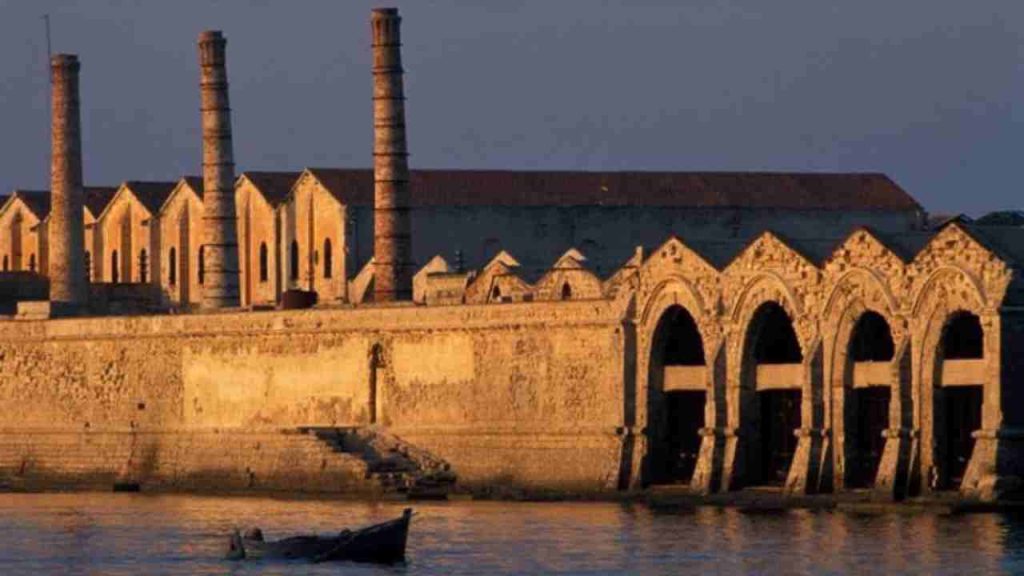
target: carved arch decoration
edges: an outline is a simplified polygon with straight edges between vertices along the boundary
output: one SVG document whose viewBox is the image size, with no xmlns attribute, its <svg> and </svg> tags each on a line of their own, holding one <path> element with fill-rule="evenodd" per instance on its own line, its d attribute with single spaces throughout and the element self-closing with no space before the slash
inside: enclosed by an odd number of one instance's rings
<svg viewBox="0 0 1024 576">
<path fill-rule="evenodd" d="M 967 270 L 951 265 L 938 268 L 923 282 L 913 305 L 913 331 L 916 348 L 915 355 L 916 406 L 914 426 L 920 430 L 922 446 L 920 468 L 922 481 L 931 486 L 937 476 L 938 454 L 936 423 L 935 401 L 941 381 L 941 344 L 946 325 L 956 313 L 965 312 L 977 316 L 981 324 L 983 339 L 983 357 L 986 362 L 998 362 L 992 349 L 998 346 L 997 313 L 989 309 L 989 303 L 976 279 Z M 982 429 L 989 427 L 988 415 L 993 413 L 991 402 L 998 402 L 998 393 L 991 388 L 998 385 L 998 380 L 982 382 L 983 390 Z M 970 483 L 965 476 L 963 487 Z"/>
<path fill-rule="evenodd" d="M 838 488 L 846 487 L 849 460 L 853 455 L 849 437 L 848 419 L 855 418 L 848 405 L 853 386 L 853 365 L 850 361 L 850 346 L 856 326 L 865 313 L 874 312 L 883 318 L 888 325 L 893 343 L 893 356 L 889 363 L 890 412 L 887 430 L 900 430 L 911 427 L 910 412 L 912 407 L 910 374 L 905 369 L 909 359 L 909 333 L 906 321 L 899 313 L 899 306 L 885 282 L 874 270 L 856 267 L 845 271 L 834 284 L 825 304 L 822 316 L 822 331 L 825 342 L 825 383 L 828 388 L 824 394 L 826 419 L 833 445 L 832 458 L 826 463 L 825 478 Z M 901 488 L 893 484 L 899 470 L 903 470 L 907 463 L 891 458 L 880 464 L 875 476 L 875 489 L 892 488 L 894 495 L 902 495 Z M 896 444 L 890 450 L 900 448 Z"/>
</svg>

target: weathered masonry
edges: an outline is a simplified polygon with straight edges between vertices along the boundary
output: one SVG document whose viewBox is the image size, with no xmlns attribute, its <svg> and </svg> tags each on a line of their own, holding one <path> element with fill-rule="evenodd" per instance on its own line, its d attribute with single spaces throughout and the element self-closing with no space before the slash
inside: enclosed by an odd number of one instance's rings
<svg viewBox="0 0 1024 576">
<path fill-rule="evenodd" d="M 398 10 L 378 9 L 371 18 L 374 54 L 374 168 L 234 173 L 224 36 L 211 30 L 200 35 L 204 178 L 184 176 L 177 183 L 127 181 L 116 189 L 82 186 L 76 57 L 54 57 L 52 192 L 15 191 L 0 206 L 0 488 L 131 485 L 176 489 L 348 492 L 450 488 L 454 476 L 466 488 L 617 492 L 675 483 L 703 495 L 771 485 L 788 495 L 865 491 L 885 500 L 946 493 L 988 501 L 1022 496 L 1024 485 L 1024 215 L 1012 213 L 935 223 L 906 191 L 882 174 L 650 172 L 545 172 L 408 169 Z"/>
<path fill-rule="evenodd" d="M 10 322 L 0 324 L 0 404 L 8 415 L 0 445 L 0 470 L 8 479 L 38 468 L 46 478 L 75 478 L 84 466 L 99 476 L 130 477 L 144 484 L 175 484 L 167 470 L 200 475 L 224 463 L 213 457 L 193 462 L 196 450 L 250 434 L 273 436 L 305 427 L 379 426 L 451 463 L 463 485 L 601 491 L 683 482 L 702 493 L 776 484 L 791 494 L 867 488 L 891 498 L 948 490 L 991 501 L 1018 489 L 1022 463 L 1019 369 L 1024 338 L 1019 271 L 1022 229 L 952 224 L 932 234 L 885 238 L 863 229 L 829 247 L 792 244 L 770 233 L 725 254 L 711 254 L 674 237 L 581 295 L 587 283 L 562 275 L 558 289 L 545 288 L 526 301 L 426 306 L 399 305 L 320 310 Z M 110 455 L 71 466 L 50 444 L 63 438 L 88 453 L 90 440 Z M 288 464 L 295 474 L 307 478 L 322 464 L 320 457 Z"/>
</svg>

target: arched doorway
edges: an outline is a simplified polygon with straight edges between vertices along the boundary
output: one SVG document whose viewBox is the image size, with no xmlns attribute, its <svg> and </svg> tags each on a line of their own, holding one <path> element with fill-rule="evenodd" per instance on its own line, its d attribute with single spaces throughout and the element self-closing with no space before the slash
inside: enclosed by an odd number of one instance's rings
<svg viewBox="0 0 1024 576">
<path fill-rule="evenodd" d="M 973 433 L 981 428 L 982 420 L 984 362 L 984 335 L 980 320 L 976 314 L 961 311 L 952 315 L 944 326 L 938 354 L 936 387 L 933 393 L 933 413 L 935 446 L 935 475 L 930 480 L 932 487 L 941 490 L 954 490 L 959 489 L 973 452 L 974 442 Z"/>
<path fill-rule="evenodd" d="M 749 416 L 758 418 L 748 429 L 750 439 L 747 451 L 746 483 L 752 485 L 784 485 L 797 445 L 796 431 L 801 427 L 801 411 L 803 371 L 803 355 L 791 319 L 784 309 L 777 302 L 766 302 L 756 310 L 748 327 L 745 366 L 754 390 L 752 406 L 747 407 Z"/>
<path fill-rule="evenodd" d="M 705 426 L 706 384 L 706 364 L 702 338 L 691 314 L 682 306 L 672 305 L 664 311 L 653 334 L 649 367 L 647 399 L 647 428 L 648 450 L 645 471 L 645 484 L 690 483 L 696 468 L 701 443 L 700 430 Z"/>
<path fill-rule="evenodd" d="M 890 326 L 883 316 L 873 311 L 868 311 L 860 316 L 853 329 L 848 348 L 846 374 L 847 398 L 845 402 L 843 439 L 845 451 L 844 486 L 848 488 L 865 488 L 873 486 L 885 445 L 883 434 L 889 427 L 892 390 L 892 361 L 895 349 Z"/>
<path fill-rule="evenodd" d="M 384 360 L 382 348 L 380 344 L 374 344 L 371 350 L 370 357 L 370 366 L 368 396 L 368 419 L 370 424 L 376 424 L 378 419 L 378 384 L 382 377 L 382 371 L 384 368 Z"/>
</svg>

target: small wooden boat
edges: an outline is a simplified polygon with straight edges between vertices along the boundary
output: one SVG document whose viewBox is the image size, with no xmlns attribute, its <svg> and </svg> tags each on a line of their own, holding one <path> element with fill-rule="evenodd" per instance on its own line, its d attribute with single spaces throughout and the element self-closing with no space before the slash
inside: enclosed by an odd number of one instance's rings
<svg viewBox="0 0 1024 576">
<path fill-rule="evenodd" d="M 412 509 L 405 509 L 401 517 L 353 531 L 346 529 L 337 536 L 297 536 L 274 541 L 265 541 L 259 529 L 250 530 L 243 536 L 237 530 L 231 535 L 227 558 L 234 560 L 267 558 L 282 559 L 305 559 L 315 562 L 344 561 L 380 563 L 390 564 L 404 561 L 409 524 L 413 514 Z"/>
</svg>

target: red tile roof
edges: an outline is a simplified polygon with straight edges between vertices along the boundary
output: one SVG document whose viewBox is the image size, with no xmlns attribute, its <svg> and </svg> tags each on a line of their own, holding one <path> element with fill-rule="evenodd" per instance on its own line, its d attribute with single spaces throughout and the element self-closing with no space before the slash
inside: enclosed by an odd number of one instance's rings
<svg viewBox="0 0 1024 576">
<path fill-rule="evenodd" d="M 795 209 L 916 211 L 922 208 L 912 197 L 884 174 L 811 173 L 631 172 L 485 171 L 481 170 L 413 170 L 410 185 L 413 206 L 629 206 L 719 208 L 772 208 Z M 353 205 L 373 205 L 373 175 L 371 169 L 336 169 L 310 168 L 310 172 L 341 202 Z"/>
</svg>

